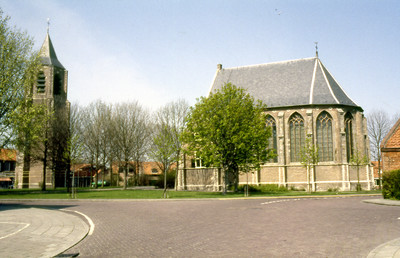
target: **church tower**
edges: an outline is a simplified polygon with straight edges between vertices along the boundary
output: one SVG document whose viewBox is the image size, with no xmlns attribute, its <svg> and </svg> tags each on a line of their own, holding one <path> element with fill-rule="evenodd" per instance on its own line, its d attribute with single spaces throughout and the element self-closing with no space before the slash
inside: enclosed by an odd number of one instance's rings
<svg viewBox="0 0 400 258">
<path fill-rule="evenodd" d="M 45 104 L 49 113 L 52 114 L 52 118 L 48 125 L 48 129 L 46 133 L 48 139 L 45 146 L 40 148 L 43 156 L 42 160 L 35 159 L 24 157 L 22 162 L 20 161 L 16 171 L 18 175 L 18 188 L 40 188 L 43 181 L 44 164 L 46 164 L 46 187 L 64 187 L 66 182 L 66 172 L 68 169 L 68 162 L 64 159 L 67 148 L 67 142 L 69 130 L 69 116 L 70 104 L 67 99 L 68 83 L 68 72 L 58 59 L 48 31 L 40 50 L 39 55 L 42 66 L 38 74 L 36 83 L 33 86 L 33 104 Z M 29 171 L 22 172 L 29 167 Z M 46 162 L 42 161 L 46 158 Z M 25 162 L 25 169 L 23 168 Z"/>
</svg>

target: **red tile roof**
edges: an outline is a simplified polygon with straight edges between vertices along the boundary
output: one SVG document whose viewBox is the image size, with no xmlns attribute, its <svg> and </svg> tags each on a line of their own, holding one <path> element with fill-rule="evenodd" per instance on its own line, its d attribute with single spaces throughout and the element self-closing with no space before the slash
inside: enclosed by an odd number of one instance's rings
<svg viewBox="0 0 400 258">
<path fill-rule="evenodd" d="M 0 160 L 7 161 L 16 161 L 16 150 L 4 149 L 0 149 Z"/>
</svg>

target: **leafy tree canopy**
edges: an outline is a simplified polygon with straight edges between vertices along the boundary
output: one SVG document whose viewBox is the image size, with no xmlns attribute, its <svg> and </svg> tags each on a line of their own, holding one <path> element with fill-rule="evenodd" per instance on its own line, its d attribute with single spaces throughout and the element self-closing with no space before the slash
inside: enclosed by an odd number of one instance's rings
<svg viewBox="0 0 400 258">
<path fill-rule="evenodd" d="M 21 106 L 27 106 L 26 100 L 31 97 L 31 89 L 36 77 L 40 64 L 38 54 L 32 51 L 33 43 L 32 39 L 15 28 L 11 27 L 8 23 L 10 18 L 4 15 L 0 7 L 0 148 L 13 143 L 18 132 L 18 127 L 23 127 L 23 124 L 32 116 L 28 115 L 21 119 L 21 113 L 16 112 L 25 110 Z M 21 121 L 23 118 L 26 121 Z M 20 121 L 22 124 L 18 124 Z"/>
<path fill-rule="evenodd" d="M 203 163 L 212 166 L 223 167 L 226 173 L 231 174 L 235 180 L 237 186 L 238 172 L 258 168 L 261 163 L 265 162 L 269 159 L 268 140 L 271 134 L 270 128 L 266 127 L 264 111 L 267 107 L 259 101 L 255 101 L 245 90 L 229 83 L 224 85 L 221 89 L 212 93 L 207 97 L 201 97 L 191 109 L 187 118 L 187 124 L 186 129 L 182 135 L 183 142 L 189 155 L 195 155 L 203 160 Z"/>
</svg>

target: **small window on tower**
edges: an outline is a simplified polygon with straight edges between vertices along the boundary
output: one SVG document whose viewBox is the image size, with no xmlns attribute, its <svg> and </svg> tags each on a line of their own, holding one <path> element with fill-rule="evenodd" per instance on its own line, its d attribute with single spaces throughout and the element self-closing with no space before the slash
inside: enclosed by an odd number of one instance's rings
<svg viewBox="0 0 400 258">
<path fill-rule="evenodd" d="M 43 72 L 39 72 L 37 82 L 37 93 L 44 93 L 45 91 L 45 76 Z"/>
</svg>

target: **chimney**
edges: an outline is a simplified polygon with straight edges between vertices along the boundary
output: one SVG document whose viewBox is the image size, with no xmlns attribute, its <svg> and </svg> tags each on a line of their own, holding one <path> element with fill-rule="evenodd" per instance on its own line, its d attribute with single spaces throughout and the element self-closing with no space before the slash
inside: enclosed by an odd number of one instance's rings
<svg viewBox="0 0 400 258">
<path fill-rule="evenodd" d="M 222 70 L 222 64 L 217 64 L 217 70 Z"/>
</svg>

